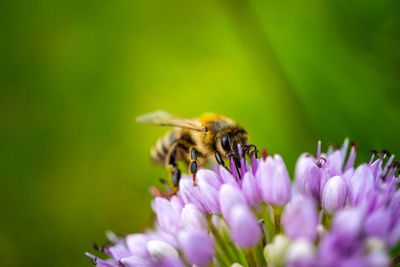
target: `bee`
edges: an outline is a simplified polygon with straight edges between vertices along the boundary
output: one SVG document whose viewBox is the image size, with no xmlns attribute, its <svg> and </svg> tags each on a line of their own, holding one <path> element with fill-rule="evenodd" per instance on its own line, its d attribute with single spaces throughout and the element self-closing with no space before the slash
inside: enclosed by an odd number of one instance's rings
<svg viewBox="0 0 400 267">
<path fill-rule="evenodd" d="M 221 166 L 225 167 L 223 157 L 232 157 L 236 170 L 239 176 L 240 158 L 238 144 L 246 154 L 253 148 L 256 153 L 255 145 L 248 145 L 248 141 L 249 137 L 247 131 L 242 127 L 238 125 L 230 118 L 221 115 L 206 113 L 195 119 L 188 119 L 179 117 L 163 111 L 156 111 L 154 112 L 142 115 L 136 118 L 136 121 L 142 123 L 163 126 L 169 126 L 174 128 L 157 141 L 156 145 L 151 149 L 151 159 L 155 164 L 164 166 L 170 171 L 172 183 L 174 187 L 178 188 L 181 172 L 178 166 L 178 161 L 183 160 L 189 164 L 189 171 L 193 178 L 194 185 L 196 185 L 195 180 L 195 176 L 198 169 L 208 158 L 214 156 L 217 163 Z"/>
</svg>

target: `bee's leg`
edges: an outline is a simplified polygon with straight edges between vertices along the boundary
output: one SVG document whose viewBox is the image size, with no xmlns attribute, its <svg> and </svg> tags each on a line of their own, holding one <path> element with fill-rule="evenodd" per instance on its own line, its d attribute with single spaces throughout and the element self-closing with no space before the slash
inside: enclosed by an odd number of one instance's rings
<svg viewBox="0 0 400 267">
<path fill-rule="evenodd" d="M 198 167 L 197 160 L 198 153 L 194 147 L 192 147 L 191 150 L 191 160 L 189 169 L 191 174 L 193 178 L 193 185 L 196 186 L 195 177 L 197 170 Z"/>
<path fill-rule="evenodd" d="M 215 153 L 215 157 L 218 164 L 221 166 L 225 167 L 225 164 L 219 152 L 217 150 Z"/>
<path fill-rule="evenodd" d="M 250 156 L 255 155 L 255 159 L 256 158 L 258 157 L 257 152 L 258 152 L 256 146 L 254 145 L 247 145 L 243 146 L 243 154 L 246 155 L 246 154 Z M 254 149 L 253 151 L 251 150 Z"/>
<path fill-rule="evenodd" d="M 179 184 L 179 181 L 181 177 L 181 172 L 178 167 L 177 162 L 177 152 L 178 144 L 176 141 L 170 148 L 169 153 L 168 151 L 167 159 L 166 161 L 168 170 L 171 172 L 171 178 L 173 186 L 177 188 Z"/>
</svg>

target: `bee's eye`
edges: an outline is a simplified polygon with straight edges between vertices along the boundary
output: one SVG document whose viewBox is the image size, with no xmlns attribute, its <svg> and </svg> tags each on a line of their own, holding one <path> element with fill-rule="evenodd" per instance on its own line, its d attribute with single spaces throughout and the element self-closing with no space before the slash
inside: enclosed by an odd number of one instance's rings
<svg viewBox="0 0 400 267">
<path fill-rule="evenodd" d="M 228 135 L 224 135 L 221 139 L 221 144 L 222 148 L 226 151 L 229 151 L 230 150 L 230 146 L 229 137 Z"/>
</svg>

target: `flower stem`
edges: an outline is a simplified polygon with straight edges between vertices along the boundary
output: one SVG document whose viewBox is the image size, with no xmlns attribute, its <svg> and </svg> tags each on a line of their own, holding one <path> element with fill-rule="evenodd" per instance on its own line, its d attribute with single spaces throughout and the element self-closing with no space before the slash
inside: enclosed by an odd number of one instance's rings
<svg viewBox="0 0 400 267">
<path fill-rule="evenodd" d="M 261 244 L 257 244 L 256 249 L 257 254 L 259 259 L 260 259 L 261 266 L 266 266 L 266 263 L 263 252 L 263 246 Z"/>
<path fill-rule="evenodd" d="M 255 264 L 257 267 L 261 267 L 262 265 L 256 251 L 256 248 L 252 247 L 251 249 L 250 247 L 250 252 L 254 260 Z"/>
<path fill-rule="evenodd" d="M 214 226 L 212 221 L 210 219 L 209 221 L 209 225 L 210 229 L 214 236 L 215 237 L 216 245 L 219 249 L 220 254 L 221 258 L 226 264 L 226 262 L 228 263 L 227 266 L 229 266 L 229 262 L 230 263 L 235 261 L 235 257 L 232 257 L 232 255 L 228 249 L 225 245 L 225 243 L 218 231 Z"/>
<path fill-rule="evenodd" d="M 216 254 L 215 256 L 219 265 L 219 266 L 224 267 L 229 267 L 230 265 L 229 260 L 225 258 L 222 251 L 221 250 L 220 246 L 216 245 Z"/>
<path fill-rule="evenodd" d="M 275 234 L 279 234 L 281 230 L 281 221 L 282 207 L 276 206 L 273 207 L 274 215 L 274 220 L 275 230 Z"/>
<path fill-rule="evenodd" d="M 243 251 L 239 249 L 238 248 L 240 262 L 243 266 L 248 267 L 249 267 L 248 260 L 247 262 L 246 257 Z"/>
<path fill-rule="evenodd" d="M 271 206 L 267 205 L 264 208 L 263 214 L 266 232 L 266 240 L 267 244 L 271 242 L 272 242 L 273 238 L 275 234 L 275 229 L 273 216 L 272 211 L 273 213 Z"/>
</svg>

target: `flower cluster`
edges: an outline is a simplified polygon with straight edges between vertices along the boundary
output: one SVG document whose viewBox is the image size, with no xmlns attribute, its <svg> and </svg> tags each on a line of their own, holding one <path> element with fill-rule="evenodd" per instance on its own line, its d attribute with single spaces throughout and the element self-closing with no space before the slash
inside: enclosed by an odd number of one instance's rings
<svg viewBox="0 0 400 267">
<path fill-rule="evenodd" d="M 283 160 L 280 155 L 270 156 L 265 155 L 259 160 L 251 152 L 249 161 L 242 154 L 240 168 L 227 168 L 219 166 L 212 169 L 200 169 L 196 175 L 197 183 L 194 187 L 191 177 L 184 175 L 180 181 L 178 193 L 169 198 L 158 196 L 152 201 L 152 208 L 156 214 L 155 228 L 144 233 L 134 234 L 121 238 L 111 235 L 112 246 L 103 249 L 112 259 L 103 260 L 87 253 L 98 267 L 124 266 L 223 266 L 388 266 L 392 263 L 388 253 L 398 245 L 400 238 L 400 199 L 398 163 L 393 162 L 394 157 L 384 150 L 381 154 L 374 152 L 369 163 L 354 167 L 356 148 L 353 144 L 348 152 L 349 143 L 347 139 L 340 149 L 331 148 L 322 155 L 319 142 L 317 155 L 304 154 L 300 156 L 296 165 L 294 183 L 292 184 Z"/>
</svg>

